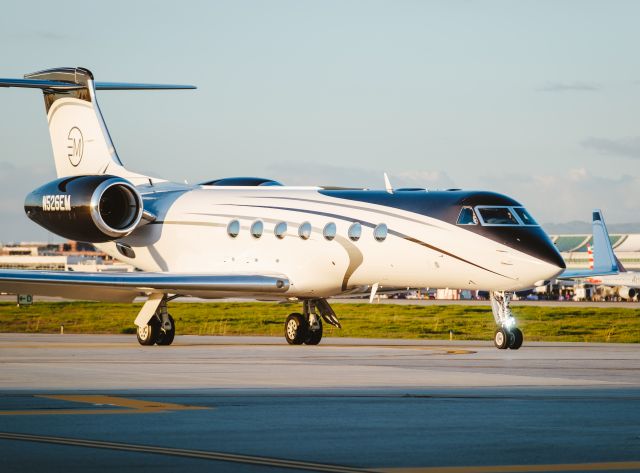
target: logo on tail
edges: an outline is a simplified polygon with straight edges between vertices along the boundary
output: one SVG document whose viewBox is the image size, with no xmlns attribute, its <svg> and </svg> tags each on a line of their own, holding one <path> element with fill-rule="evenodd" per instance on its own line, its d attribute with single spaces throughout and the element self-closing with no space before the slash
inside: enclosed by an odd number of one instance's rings
<svg viewBox="0 0 640 473">
<path fill-rule="evenodd" d="M 68 143 L 67 147 L 69 151 L 67 155 L 72 166 L 77 167 L 80 163 L 83 156 L 84 142 L 82 133 L 79 128 L 74 126 L 69 132 L 68 137 Z"/>
</svg>

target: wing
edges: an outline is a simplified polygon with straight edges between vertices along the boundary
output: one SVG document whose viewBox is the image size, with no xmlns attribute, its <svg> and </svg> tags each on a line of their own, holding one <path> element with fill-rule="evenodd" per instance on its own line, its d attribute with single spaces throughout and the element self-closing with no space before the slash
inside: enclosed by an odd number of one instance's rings
<svg viewBox="0 0 640 473">
<path fill-rule="evenodd" d="M 614 253 L 606 226 L 602 212 L 596 208 L 592 215 L 592 237 L 593 245 L 594 265 L 592 270 L 580 269 L 570 270 L 566 270 L 557 277 L 557 279 L 578 279 L 587 278 L 595 276 L 612 275 L 618 274 L 619 270 L 618 265 L 618 261 Z"/>
<path fill-rule="evenodd" d="M 124 273 L 104 272 L 93 273 L 79 272 L 13 270 L 0 270 L 0 292 L 50 296 L 86 300 L 129 302 L 140 296 L 148 296 L 152 294 L 178 294 L 206 298 L 232 297 L 236 296 L 257 297 L 284 294 L 289 288 L 290 284 L 288 279 L 281 275 L 229 274 L 200 274 L 133 272 Z"/>
</svg>

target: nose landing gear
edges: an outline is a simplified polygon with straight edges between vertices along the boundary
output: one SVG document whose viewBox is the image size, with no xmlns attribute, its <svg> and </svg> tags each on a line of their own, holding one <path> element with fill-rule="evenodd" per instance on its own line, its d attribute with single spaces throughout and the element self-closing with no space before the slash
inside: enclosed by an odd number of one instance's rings
<svg viewBox="0 0 640 473">
<path fill-rule="evenodd" d="M 490 291 L 490 297 L 493 315 L 498 327 L 494 335 L 494 345 L 499 349 L 505 349 L 509 348 L 515 350 L 521 347 L 524 339 L 522 331 L 515 326 L 515 320 L 511 314 L 510 303 L 513 293 L 504 291 Z"/>
</svg>

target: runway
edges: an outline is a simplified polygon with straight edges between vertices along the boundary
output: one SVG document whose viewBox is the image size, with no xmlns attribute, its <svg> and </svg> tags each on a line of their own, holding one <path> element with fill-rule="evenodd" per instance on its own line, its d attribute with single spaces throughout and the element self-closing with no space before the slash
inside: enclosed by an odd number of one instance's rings
<svg viewBox="0 0 640 473">
<path fill-rule="evenodd" d="M 489 343 L 326 339 L 317 347 L 288 347 L 280 338 L 181 336 L 172 347 L 139 347 L 133 336 L 0 334 L 0 450 L 4 471 L 250 471 L 352 471 L 419 472 L 640 471 L 640 349 L 637 345 L 528 343 L 519 351 L 498 351 Z"/>
</svg>

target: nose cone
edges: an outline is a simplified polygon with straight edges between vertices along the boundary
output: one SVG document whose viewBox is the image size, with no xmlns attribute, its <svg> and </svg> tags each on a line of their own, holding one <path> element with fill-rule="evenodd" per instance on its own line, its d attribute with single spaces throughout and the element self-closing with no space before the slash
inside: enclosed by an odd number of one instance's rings
<svg viewBox="0 0 640 473">
<path fill-rule="evenodd" d="M 516 239 L 516 243 L 513 247 L 535 259 L 547 264 L 536 265 L 535 276 L 531 274 L 538 281 L 551 279 L 563 272 L 566 268 L 566 264 L 557 248 L 543 230 L 539 228 L 529 228 L 525 233 L 521 233 Z"/>
<path fill-rule="evenodd" d="M 537 260 L 547 264 L 542 265 L 545 269 L 538 279 L 549 279 L 554 277 L 565 269 L 566 265 L 561 255 L 556 247 L 546 233 L 539 227 L 514 226 L 512 227 L 489 226 L 480 228 L 484 233 L 484 235 L 498 242 L 523 253 Z"/>
<path fill-rule="evenodd" d="M 566 269 L 566 264 L 556 246 L 547 238 L 548 242 L 540 245 L 541 247 L 536 253 L 532 255 L 550 264 L 548 270 L 550 274 L 546 274 L 539 279 L 546 280 L 556 277 Z"/>
</svg>

